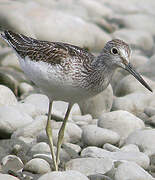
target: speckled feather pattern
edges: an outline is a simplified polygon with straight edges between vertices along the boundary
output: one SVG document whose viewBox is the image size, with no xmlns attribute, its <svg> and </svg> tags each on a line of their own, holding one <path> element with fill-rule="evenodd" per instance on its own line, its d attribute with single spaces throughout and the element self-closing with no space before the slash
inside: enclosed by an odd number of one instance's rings
<svg viewBox="0 0 155 180">
<path fill-rule="evenodd" d="M 38 40 L 25 36 L 21 34 L 17 34 L 10 31 L 5 31 L 2 35 L 3 39 L 11 46 L 16 53 L 19 59 L 21 66 L 23 70 L 30 79 L 48 95 L 50 99 L 59 100 L 69 101 L 73 101 L 77 102 L 81 99 L 84 99 L 96 95 L 107 87 L 114 71 L 106 68 L 103 63 L 101 64 L 102 68 L 98 67 L 99 63 L 96 66 L 96 60 L 100 61 L 95 56 L 88 52 L 84 49 L 76 46 L 64 43 L 56 42 L 51 42 Z M 120 45 L 122 42 L 117 41 L 116 44 Z M 113 41 L 110 42 L 113 43 Z"/>
</svg>

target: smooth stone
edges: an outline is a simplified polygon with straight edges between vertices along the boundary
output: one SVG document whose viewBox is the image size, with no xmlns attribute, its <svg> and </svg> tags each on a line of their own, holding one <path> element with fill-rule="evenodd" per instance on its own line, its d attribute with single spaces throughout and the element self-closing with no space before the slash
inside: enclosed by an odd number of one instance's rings
<svg viewBox="0 0 155 180">
<path fill-rule="evenodd" d="M 139 67 L 138 70 L 140 73 L 154 81 L 155 81 L 155 74 L 154 70 L 155 66 L 155 53 L 149 60 L 149 61 L 144 64 L 144 65 Z"/>
<path fill-rule="evenodd" d="M 18 87 L 19 83 L 15 78 L 15 77 L 11 75 L 6 71 L 5 73 L 4 69 L 2 71 L 0 66 L 0 78 L 1 76 L 0 80 L 0 84 L 5 86 L 9 88 L 15 95 L 18 95 Z M 9 67 L 4 68 L 7 69 Z"/>
<path fill-rule="evenodd" d="M 149 107 L 151 106 L 147 107 L 144 109 L 144 113 L 150 117 L 155 115 L 155 107 Z"/>
<path fill-rule="evenodd" d="M 147 128 L 149 129 L 144 129 L 138 130 L 130 134 L 125 141 L 125 144 L 135 144 L 141 149 L 139 150 L 143 152 L 147 155 L 150 156 L 154 154 L 155 154 L 155 141 L 154 143 L 155 135 L 155 129 Z"/>
<path fill-rule="evenodd" d="M 23 112 L 27 114 L 33 118 L 35 118 L 37 115 L 36 106 L 32 104 L 28 103 L 20 103 L 19 101 L 19 103 L 13 106 L 14 107 L 20 111 L 21 112 Z"/>
<path fill-rule="evenodd" d="M 22 127 L 17 129 L 12 135 L 11 138 L 14 139 L 21 137 L 28 138 L 34 138 L 32 139 L 36 138 L 40 131 L 44 130 L 46 126 L 47 121 L 47 117 L 42 115 L 43 116 L 37 116 L 36 119 Z"/>
<path fill-rule="evenodd" d="M 7 105 L 16 105 L 17 104 L 17 100 L 13 92 L 7 87 L 3 85 L 0 85 L 0 106 Z"/>
<path fill-rule="evenodd" d="M 78 104 L 76 102 L 72 107 L 70 114 L 73 119 L 73 116 L 80 116 L 81 114 L 81 110 Z"/>
<path fill-rule="evenodd" d="M 109 177 L 101 174 L 96 174 L 88 176 L 89 180 L 113 180 Z"/>
<path fill-rule="evenodd" d="M 145 121 L 145 124 L 149 125 L 153 127 L 155 127 L 155 115 L 149 118 Z"/>
<path fill-rule="evenodd" d="M 125 140 L 128 136 L 129 134 L 138 129 L 141 129 L 145 127 L 144 123 L 143 121 L 132 114 L 126 111 L 118 110 L 119 111 L 114 111 L 107 113 L 103 113 L 102 116 L 101 115 L 98 122 L 98 126 L 104 128 L 111 130 L 118 133 L 121 137 L 121 140 Z"/>
<path fill-rule="evenodd" d="M 49 145 L 45 142 L 41 142 L 39 143 L 38 143 L 33 146 L 32 147 L 30 151 L 32 153 L 37 153 L 35 154 L 40 153 L 50 153 L 50 149 Z"/>
<path fill-rule="evenodd" d="M 34 154 L 33 156 L 34 160 L 36 158 L 42 159 L 48 162 L 48 163 L 53 165 L 53 162 L 51 153 L 46 154 L 48 153 L 44 154 L 46 153 L 43 153 L 39 154 Z M 54 145 L 54 150 L 56 153 L 56 148 Z"/>
<path fill-rule="evenodd" d="M 81 151 L 81 147 L 79 145 L 70 143 L 64 143 L 63 146 L 64 148 L 64 144 L 67 148 L 69 148 L 73 150 L 77 153 L 79 153 Z"/>
<path fill-rule="evenodd" d="M 122 110 L 127 111 L 131 113 L 136 115 L 140 113 L 140 112 L 144 112 L 144 108 L 148 106 L 155 106 L 154 102 L 153 101 L 153 95 L 154 95 L 153 93 L 149 93 L 149 91 L 147 94 L 138 92 L 134 92 L 134 93 L 129 94 L 122 97 L 115 97 L 113 103 L 112 109 L 113 111 Z M 138 98 L 138 102 L 137 100 Z"/>
<path fill-rule="evenodd" d="M 126 28 L 138 30 L 142 30 L 147 32 L 153 35 L 155 34 L 154 29 L 155 29 L 154 16 L 152 15 L 141 13 L 137 14 L 128 14 L 128 16 L 122 16 L 122 23 Z M 142 22 L 147 22 L 145 23 L 140 23 Z"/>
<path fill-rule="evenodd" d="M 19 179 L 11 175 L 5 174 L 1 174 L 0 172 L 0 179 L 3 180 L 19 180 Z"/>
<path fill-rule="evenodd" d="M 48 97 L 46 95 L 40 94 L 32 94 L 28 96 L 23 100 L 21 101 L 24 103 L 26 103 L 34 105 L 36 109 L 37 115 L 44 115 L 48 113 L 49 101 Z"/>
<path fill-rule="evenodd" d="M 31 25 L 38 39 L 53 41 L 60 41 L 72 44 L 74 44 L 81 47 L 86 47 L 91 50 L 98 51 L 96 50 L 101 50 L 105 43 L 111 39 L 110 35 L 96 25 L 90 22 L 84 20 L 83 18 L 75 16 L 76 15 L 69 14 L 66 12 L 54 9 L 52 11 L 48 8 L 46 8 L 39 6 L 41 7 L 35 7 L 35 9 L 38 13 L 39 10 L 40 17 L 38 22 L 38 20 L 37 14 L 39 13 L 33 14 L 31 12 L 31 17 L 29 10 L 26 14 L 31 20 Z M 66 33 L 63 33 L 62 30 L 64 27 L 64 23 L 66 27 L 68 26 L 70 27 Z M 50 22 L 51 21 L 55 21 L 55 22 L 55 24 L 54 25 L 48 22 Z M 62 22 L 56 21 L 56 19 L 62 19 Z M 71 32 L 77 31 L 76 36 Z M 44 21 L 44 17 L 48 17 L 46 20 L 46 22 Z M 53 29 L 53 31 L 47 31 L 49 29 Z M 43 29 L 47 29 L 46 30 L 46 33 L 42 33 L 45 31 Z M 44 23 L 40 24 L 40 22 L 41 21 Z M 41 29 L 43 30 L 41 32 L 40 29 Z M 31 9 L 31 11 L 35 11 L 33 10 Z M 40 11 L 42 12 L 40 15 Z M 96 42 L 95 44 L 94 46 L 94 42 Z M 36 24 L 33 23 L 36 22 Z M 72 36 L 69 35 L 72 34 Z"/>
<path fill-rule="evenodd" d="M 47 173 L 46 174 L 42 176 L 37 180 L 68 180 L 66 179 L 70 180 L 68 179 L 81 180 L 89 180 L 86 176 L 81 173 L 77 171 L 62 171 L 64 172 L 59 171 L 55 172 L 57 171 L 53 172 Z"/>
<path fill-rule="evenodd" d="M 111 109 L 113 101 L 113 91 L 111 85 L 109 85 L 105 90 L 92 98 L 88 99 L 83 102 L 79 103 L 82 113 L 83 114 L 91 114 L 93 118 L 97 118 L 102 114 L 106 112 L 109 112 Z"/>
<path fill-rule="evenodd" d="M 145 169 L 148 169 L 150 162 L 150 161 L 149 157 L 145 154 L 141 152 L 129 151 L 131 152 L 123 151 L 119 150 L 121 151 L 112 152 L 105 150 L 104 149 L 93 146 L 90 146 L 82 150 L 81 154 L 81 158 L 82 157 L 86 158 L 84 157 L 101 158 L 109 158 L 113 160 L 114 162 L 123 161 L 121 162 L 128 161 L 129 161 L 137 163 L 137 164 Z"/>
<path fill-rule="evenodd" d="M 35 88 L 31 85 L 25 82 L 21 82 L 19 85 L 19 91 L 21 95 L 24 94 L 28 94 L 28 93 L 33 91 L 34 89 Z"/>
<path fill-rule="evenodd" d="M 27 171 L 37 174 L 44 174 L 50 172 L 51 170 L 49 163 L 45 160 L 40 158 L 35 158 L 31 160 L 25 164 L 24 169 L 26 171 Z"/>
<path fill-rule="evenodd" d="M 68 134 L 70 141 L 67 141 L 71 143 L 76 143 L 80 141 L 81 139 L 82 134 L 82 130 L 79 126 L 74 123 L 69 122 L 66 124 L 65 133 Z M 57 130 L 58 132 L 62 124 L 62 122 L 57 122 L 53 121 L 52 125 L 53 129 Z"/>
<path fill-rule="evenodd" d="M 41 141 L 46 142 L 48 143 L 48 138 L 45 130 L 42 131 L 41 130 L 39 134 L 38 132 L 37 138 L 37 142 L 43 142 Z M 53 137 L 53 141 L 54 145 L 57 145 L 58 137 L 59 129 L 53 129 L 52 131 Z M 72 143 L 72 139 L 71 141 L 70 136 L 67 131 L 65 131 L 63 141 L 63 143 L 67 143 L 68 142 Z M 75 140 L 75 139 L 73 136 L 74 140 Z M 51 124 L 53 125 L 52 122 Z"/>
<path fill-rule="evenodd" d="M 87 115 L 76 115 L 72 116 L 72 120 L 77 123 L 80 121 L 82 122 L 83 121 L 89 123 L 93 120 L 91 115 L 89 114 L 85 114 Z"/>
<path fill-rule="evenodd" d="M 53 162 L 51 152 L 41 152 L 37 153 L 37 152 L 33 154 L 33 153 L 32 151 L 33 157 L 34 158 L 40 158 L 46 160 L 47 162 L 53 166 Z M 66 153 L 66 150 L 61 148 L 60 151 L 60 162 L 64 163 L 70 160 L 72 155 L 73 154 L 69 154 L 67 151 Z M 54 145 L 54 151 L 56 154 L 56 148 Z M 74 156 L 72 157 L 76 157 L 78 156 Z"/>
<path fill-rule="evenodd" d="M 61 119 L 61 122 L 64 118 L 67 110 L 68 104 L 68 103 L 63 101 L 54 101 L 53 103 L 52 112 L 54 115 Z M 72 116 L 76 115 L 79 116 L 81 115 L 81 111 L 79 106 L 76 102 L 72 107 L 68 118 L 68 121 L 71 121 L 72 120 Z"/>
<path fill-rule="evenodd" d="M 116 170 L 115 176 L 115 180 L 154 180 L 154 178 L 146 171 L 138 165 L 136 163 L 132 162 L 124 162 L 120 164 Z"/>
<path fill-rule="evenodd" d="M 89 125 L 83 128 L 82 136 L 82 140 L 85 145 L 90 146 L 96 146 L 100 147 L 104 145 L 105 143 L 116 144 L 119 142 L 120 138 L 120 136 L 115 132 L 111 130 L 98 127 L 95 125 Z"/>
<path fill-rule="evenodd" d="M 29 152 L 30 147 L 22 141 L 21 141 L 17 139 L 13 140 L 14 139 L 1 139 L 0 142 L 0 147 L 2 147 L 4 148 L 5 152 L 1 151 L 0 152 L 0 159 L 3 159 L 6 155 L 6 158 L 9 153 L 10 155 L 10 151 L 13 155 L 14 154 L 22 160 L 22 162 L 26 162 L 29 158 L 27 155 L 28 150 Z M 17 145 L 20 148 L 16 149 Z M 0 149 L 1 150 L 3 148 Z"/>
<path fill-rule="evenodd" d="M 139 48 L 145 51 L 147 51 L 153 48 L 153 38 L 151 34 L 146 31 L 145 32 L 142 28 L 142 30 L 128 29 L 123 28 L 123 29 L 116 30 L 113 34 L 112 33 L 113 38 L 117 38 L 121 39 L 130 44 L 131 47 L 132 45 L 137 48 Z"/>
<path fill-rule="evenodd" d="M 113 163 L 111 159 L 107 157 L 101 158 L 92 158 L 88 157 L 90 158 L 81 158 L 73 159 L 66 163 L 66 169 L 69 170 L 76 170 L 87 176 L 92 175 L 98 173 L 104 174 L 109 171 L 113 168 Z"/>
<path fill-rule="evenodd" d="M 143 120 L 143 121 L 146 125 L 146 121 L 150 118 L 143 112 L 140 112 L 135 115 L 142 120 Z"/>
<path fill-rule="evenodd" d="M 120 81 L 119 82 L 116 87 L 115 90 L 115 95 L 118 96 L 125 96 L 125 95 L 137 92 L 138 92 L 142 93 L 141 92 L 146 94 L 147 92 L 148 94 L 148 90 L 141 85 L 132 75 L 129 75 L 125 77 Z M 155 82 L 145 77 L 142 78 L 149 84 L 149 86 L 153 89 L 155 89 Z"/>
<path fill-rule="evenodd" d="M 131 56 L 130 62 L 137 71 L 140 71 L 138 69 L 145 64 L 149 62 L 150 59 L 147 57 L 141 54 L 142 53 L 139 54 L 135 52 L 133 52 Z"/>
<path fill-rule="evenodd" d="M 106 142 L 103 146 L 103 150 L 104 149 L 111 152 L 119 151 L 120 149 L 117 147 L 111 144 L 107 143 Z"/>
<path fill-rule="evenodd" d="M 10 137 L 12 133 L 21 128 L 24 126 L 28 125 L 28 124 L 33 122 L 34 120 L 27 114 L 23 112 L 18 111 L 18 109 L 17 109 L 12 106 L 2 106 L 0 109 L 0 137 L 3 138 L 8 138 Z"/>
<path fill-rule="evenodd" d="M 1 169 L 3 173 L 8 173 L 9 170 L 11 170 L 15 172 L 17 172 L 22 171 L 22 170 L 24 166 L 24 165 L 20 158 L 14 155 L 8 155 L 4 157 L 1 161 Z"/>
<path fill-rule="evenodd" d="M 2 59 L 6 57 L 7 55 L 12 53 L 12 51 L 10 47 L 4 47 L 3 45 L 7 44 L 1 39 L 0 40 L 1 45 L 0 48 L 0 59 Z"/>
<path fill-rule="evenodd" d="M 140 152 L 139 147 L 137 145 L 133 144 L 128 144 L 123 146 L 119 149 L 122 151 L 128 152 L 132 151 L 136 152 Z"/>
<path fill-rule="evenodd" d="M 5 57 L 3 60 L 2 58 L 1 65 L 5 67 L 5 66 L 9 67 L 7 66 L 12 67 L 15 69 L 19 71 L 21 71 L 21 68 L 17 57 L 15 53 L 10 53 L 12 54 L 9 54 L 6 56 Z"/>
</svg>

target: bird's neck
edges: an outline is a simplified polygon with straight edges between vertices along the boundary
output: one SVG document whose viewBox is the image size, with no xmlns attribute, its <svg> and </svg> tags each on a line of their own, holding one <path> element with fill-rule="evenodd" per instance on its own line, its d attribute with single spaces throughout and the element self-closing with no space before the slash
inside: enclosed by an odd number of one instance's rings
<svg viewBox="0 0 155 180">
<path fill-rule="evenodd" d="M 108 57 L 104 56 L 101 54 L 97 57 L 96 57 L 92 63 L 92 67 L 93 71 L 92 72 L 90 76 L 89 74 L 89 81 L 93 81 L 94 82 L 89 84 L 92 84 L 94 86 L 94 90 L 95 89 L 99 92 L 103 91 L 109 84 L 114 73 L 116 68 L 115 66 L 111 65 L 110 64 L 108 61 Z"/>
</svg>

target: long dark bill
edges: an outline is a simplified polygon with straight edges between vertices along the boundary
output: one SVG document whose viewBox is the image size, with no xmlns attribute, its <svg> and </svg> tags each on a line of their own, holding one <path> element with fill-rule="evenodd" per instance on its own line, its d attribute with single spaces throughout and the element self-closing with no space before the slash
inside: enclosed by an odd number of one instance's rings
<svg viewBox="0 0 155 180">
<path fill-rule="evenodd" d="M 136 71 L 132 66 L 130 63 L 126 65 L 126 70 L 134 76 L 138 81 L 150 91 L 153 92 L 153 91 L 149 86 L 140 75 L 137 71 L 136 73 Z"/>
</svg>

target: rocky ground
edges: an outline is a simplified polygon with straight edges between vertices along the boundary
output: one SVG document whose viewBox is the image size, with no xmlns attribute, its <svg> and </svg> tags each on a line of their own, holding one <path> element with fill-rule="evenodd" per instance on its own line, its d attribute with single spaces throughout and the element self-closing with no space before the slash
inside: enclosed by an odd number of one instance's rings
<svg viewBox="0 0 155 180">
<path fill-rule="evenodd" d="M 0 140 L 0 179 L 7 180 L 67 180 L 71 179 L 78 180 L 155 180 L 155 93 L 151 93 L 146 89 L 136 80 L 124 70 L 118 69 L 113 78 L 111 83 L 106 90 L 95 97 L 79 104 L 74 105 L 68 121 L 63 144 L 60 155 L 60 166 L 61 172 L 54 172 L 47 138 L 45 130 L 49 102 L 47 96 L 43 95 L 27 78 L 22 71 L 16 56 L 6 44 L 0 38 Z M 90 51 L 97 54 L 104 46 L 107 41 L 113 38 L 120 38 L 129 43 L 132 49 L 132 55 L 131 62 L 134 66 L 143 76 L 150 86 L 155 91 L 155 0 L 126 0 L 122 1 L 118 0 L 48 0 L 44 1 L 40 0 L 35 1 L 31 0 L 0 0 L 0 30 L 9 29 L 39 39 L 54 41 L 61 41 L 66 42 L 86 48 Z M 53 127 L 54 145 L 57 143 L 57 135 L 68 104 L 64 102 L 55 102 L 53 110 L 55 117 L 51 122 Z"/>
</svg>

